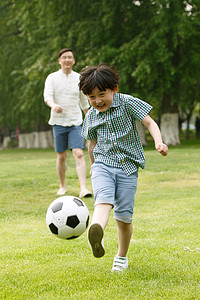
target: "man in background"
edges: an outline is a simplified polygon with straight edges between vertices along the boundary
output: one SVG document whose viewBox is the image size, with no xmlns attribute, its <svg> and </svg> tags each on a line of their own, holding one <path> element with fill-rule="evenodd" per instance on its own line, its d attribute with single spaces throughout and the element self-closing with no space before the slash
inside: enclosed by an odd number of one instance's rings
<svg viewBox="0 0 200 300">
<path fill-rule="evenodd" d="M 49 123 L 53 128 L 54 141 L 55 145 L 55 150 L 57 153 L 57 158 L 56 165 L 58 176 L 60 183 L 60 187 L 56 195 L 64 195 L 67 191 L 65 180 L 66 169 L 67 149 L 71 150 L 76 162 L 76 170 L 80 185 L 80 192 L 79 197 L 88 197 L 93 194 L 86 188 L 86 165 L 83 152 L 84 146 L 84 141 L 81 135 L 81 126 L 83 121 L 81 108 L 85 115 L 89 108 L 89 104 L 87 98 L 79 89 L 79 79 L 80 75 L 72 70 L 75 63 L 75 59 L 73 49 L 65 48 L 59 51 L 58 62 L 61 68 L 57 71 L 49 74 L 45 82 L 44 95 L 44 101 L 51 109 L 51 113 Z"/>
</svg>

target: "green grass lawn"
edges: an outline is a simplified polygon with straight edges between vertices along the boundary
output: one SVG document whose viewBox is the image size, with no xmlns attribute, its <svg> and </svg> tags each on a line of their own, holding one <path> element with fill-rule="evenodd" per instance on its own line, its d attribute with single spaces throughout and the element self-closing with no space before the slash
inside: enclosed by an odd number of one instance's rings
<svg viewBox="0 0 200 300">
<path fill-rule="evenodd" d="M 105 234 L 104 242 L 106 250 L 105 257 L 98 259 L 93 257 L 87 241 L 87 232 L 77 239 L 66 241 L 54 237 L 47 228 L 45 220 L 46 211 L 51 202 L 57 197 L 58 181 L 55 166 L 56 156 L 53 150 L 21 150 L 17 149 L 0 151 L 0 295 L 0 299 L 49 299 L 112 299 L 132 299 L 136 300 L 145 299 L 200 299 L 200 167 L 200 141 L 185 142 L 180 146 L 170 148 L 168 157 L 162 157 L 151 147 L 145 148 L 146 164 L 146 170 L 140 170 L 133 225 L 134 229 L 129 252 L 129 268 L 122 276 L 111 274 L 112 262 L 117 250 L 117 235 L 115 221 L 111 215 Z M 79 186 L 75 171 L 75 164 L 70 153 L 67 165 L 68 194 L 79 196 Z M 93 205 L 93 197 L 84 200 L 92 217 Z M 85 152 L 88 168 L 87 182 L 90 189 L 89 162 L 87 152 Z"/>
</svg>

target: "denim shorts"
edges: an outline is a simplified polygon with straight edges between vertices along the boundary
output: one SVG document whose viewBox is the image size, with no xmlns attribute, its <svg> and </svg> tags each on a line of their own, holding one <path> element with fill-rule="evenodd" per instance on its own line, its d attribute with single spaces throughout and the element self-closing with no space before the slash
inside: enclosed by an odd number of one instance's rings
<svg viewBox="0 0 200 300">
<path fill-rule="evenodd" d="M 84 141 L 81 135 L 82 126 L 72 126 L 70 127 L 57 125 L 53 125 L 53 131 L 55 147 L 55 152 L 60 153 L 66 151 L 68 148 L 68 146 L 70 150 L 73 149 L 84 149 Z"/>
<path fill-rule="evenodd" d="M 92 165 L 92 178 L 91 176 L 93 191 L 94 193 L 95 205 L 100 204 L 111 204 L 114 209 L 114 218 L 125 223 L 131 223 L 133 218 L 135 195 L 137 188 L 138 175 L 138 171 L 128 176 L 124 172 L 122 169 L 108 166 L 97 162 Z"/>
</svg>

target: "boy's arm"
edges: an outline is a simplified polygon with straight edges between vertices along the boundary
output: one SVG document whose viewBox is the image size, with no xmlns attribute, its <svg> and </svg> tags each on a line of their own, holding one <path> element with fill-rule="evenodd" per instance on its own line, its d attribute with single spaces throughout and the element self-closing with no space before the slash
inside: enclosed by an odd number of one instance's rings
<svg viewBox="0 0 200 300">
<path fill-rule="evenodd" d="M 88 152 L 91 165 L 94 163 L 94 158 L 93 151 L 97 143 L 97 138 L 96 138 L 92 140 L 89 140 L 88 148 Z"/>
<path fill-rule="evenodd" d="M 156 122 L 148 115 L 146 116 L 145 116 L 142 122 L 143 124 L 149 131 L 154 140 L 155 144 L 155 147 L 158 152 L 162 154 L 160 155 L 166 156 L 168 153 L 168 149 L 167 145 L 163 143 L 161 133 L 159 128 Z"/>
</svg>

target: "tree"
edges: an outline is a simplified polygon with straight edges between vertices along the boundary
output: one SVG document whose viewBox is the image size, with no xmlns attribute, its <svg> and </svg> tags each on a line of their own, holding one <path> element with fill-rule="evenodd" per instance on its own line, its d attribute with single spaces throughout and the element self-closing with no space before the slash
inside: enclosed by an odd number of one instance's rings
<svg viewBox="0 0 200 300">
<path fill-rule="evenodd" d="M 16 52 L 17 48 L 15 44 L 16 38 L 19 34 L 18 28 L 13 27 L 10 18 L 10 14 L 12 14 L 12 1 L 1 1 L 0 10 L 0 18 L 1 22 L 0 31 L 0 44 L 1 48 L 0 59 L 1 68 L 0 73 L 0 126 L 2 132 L 4 136 L 9 136 L 9 129 L 15 128 L 16 124 L 16 119 L 15 112 L 13 109 L 16 98 L 15 97 L 15 86 L 13 81 L 11 77 L 11 73 L 13 69 L 13 66 L 18 67 L 20 62 L 20 57 L 17 57 Z M 11 42 L 7 43 L 8 39 Z"/>
<path fill-rule="evenodd" d="M 148 3 L 144 1 L 139 1 L 138 11 L 142 11 L 141 23 L 138 28 L 140 29 L 136 35 L 121 47 L 121 56 L 124 64 L 123 73 L 127 73 L 129 77 L 137 83 L 134 86 L 136 91 L 157 105 L 158 111 L 161 115 L 161 128 L 165 143 L 174 145 L 179 143 L 178 110 L 179 104 L 188 93 L 184 94 L 183 89 L 184 84 L 188 77 L 184 76 L 185 71 L 191 75 L 190 79 L 197 84 L 199 76 L 199 60 L 196 60 L 200 53 L 197 49 L 199 44 L 199 30 L 196 30 L 199 25 L 199 8 L 194 1 L 190 1 L 192 7 L 196 8 L 194 14 L 188 14 L 186 10 L 187 3 L 178 0 L 172 1 L 148 1 Z M 187 53 L 188 49 L 188 40 L 193 41 L 190 45 L 191 61 L 195 60 L 196 66 L 187 63 L 188 59 Z M 192 23 L 192 18 L 196 19 L 195 26 Z M 129 66 L 127 67 L 124 60 L 129 61 Z M 195 92 L 195 84 L 191 87 Z M 193 68 L 197 71 L 192 73 Z M 124 55 L 127 57 L 123 60 Z"/>
<path fill-rule="evenodd" d="M 64 47 L 70 47 L 74 49 L 76 54 L 76 61 L 75 70 L 79 72 L 82 67 L 103 62 L 114 64 L 120 73 L 120 90 L 138 97 L 154 105 L 153 115 L 160 123 L 164 139 L 169 144 L 179 144 L 178 117 L 181 111 L 188 111 L 188 103 L 190 108 L 198 101 L 200 60 L 199 41 L 199 27 L 200 23 L 199 16 L 200 6 L 199 1 L 195 0 L 182 1 L 178 0 L 148 0 L 134 1 L 130 0 L 116 1 L 97 0 L 93 1 L 87 0 L 43 0 L 22 2 L 12 0 L 8 1 L 2 0 L 0 7 L 1 26 L 0 33 L 0 39 L 1 47 L 0 60 L 2 67 L 0 73 L 1 86 L 0 111 L 0 127 L 5 126 L 12 128 L 19 124 L 21 131 L 43 130 L 48 128 L 49 109 L 43 104 L 43 89 L 46 76 L 59 68 L 57 61 L 57 52 Z M 174 115 L 174 122 L 171 121 Z"/>
</svg>

